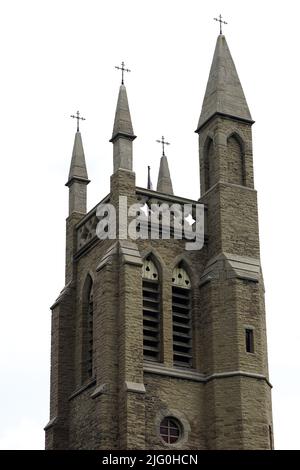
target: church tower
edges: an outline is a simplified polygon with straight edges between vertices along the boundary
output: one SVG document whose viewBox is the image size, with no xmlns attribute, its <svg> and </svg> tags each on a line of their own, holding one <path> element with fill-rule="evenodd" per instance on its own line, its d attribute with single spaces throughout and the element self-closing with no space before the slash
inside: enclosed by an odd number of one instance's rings
<svg viewBox="0 0 300 470">
<path fill-rule="evenodd" d="M 271 393 L 268 371 L 264 300 L 264 288 L 260 259 L 256 192 L 254 188 L 251 127 L 253 122 L 235 66 L 224 35 L 219 34 L 198 124 L 201 194 L 200 200 L 191 200 L 174 195 L 167 157 L 163 152 L 156 191 L 136 186 L 133 165 L 133 146 L 134 136 L 126 89 L 122 81 L 119 92 L 111 141 L 113 145 L 113 171 L 110 184 L 110 192 L 97 206 L 86 213 L 86 190 L 89 183 L 80 131 L 76 132 L 69 178 L 69 212 L 66 229 L 66 284 L 52 308 L 51 378 L 50 420 L 46 428 L 46 449 L 163 449 L 167 450 L 218 449 L 273 449 Z M 178 237 L 178 226 L 174 212 L 187 207 L 194 219 L 199 203 L 204 207 L 204 243 L 201 249 L 187 250 L 186 238 Z M 130 227 L 135 222 L 132 207 L 140 207 L 139 215 L 155 207 L 160 214 L 155 225 L 150 227 L 147 218 L 140 217 L 137 225 L 141 236 L 129 237 Z M 101 225 L 112 207 L 116 217 L 111 237 L 99 237 Z M 171 208 L 171 237 L 165 237 L 164 210 Z"/>
</svg>

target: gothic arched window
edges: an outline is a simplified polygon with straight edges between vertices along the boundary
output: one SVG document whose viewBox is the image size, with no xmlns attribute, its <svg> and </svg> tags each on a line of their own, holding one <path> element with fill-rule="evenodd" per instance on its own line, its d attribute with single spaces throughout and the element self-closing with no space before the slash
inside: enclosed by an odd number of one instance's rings
<svg viewBox="0 0 300 470">
<path fill-rule="evenodd" d="M 82 327 L 82 375 L 83 381 L 89 378 L 92 378 L 94 374 L 93 353 L 93 313 L 94 309 L 93 296 L 93 282 L 90 275 L 88 275 L 84 285 L 83 294 L 83 304 Z"/>
<path fill-rule="evenodd" d="M 172 279 L 172 312 L 173 334 L 173 361 L 174 365 L 188 367 L 192 367 L 192 329 L 191 306 L 191 282 L 187 273 L 181 265 L 179 265 L 173 270 Z"/>
<path fill-rule="evenodd" d="M 233 134 L 228 138 L 227 145 L 227 158 L 228 178 L 228 182 L 231 183 L 241 185 L 245 185 L 245 177 L 244 158 L 241 141 L 237 135 Z"/>
<path fill-rule="evenodd" d="M 144 359 L 159 361 L 160 359 L 160 287 L 158 271 L 155 264 L 150 256 L 143 261 L 143 347 Z"/>
</svg>

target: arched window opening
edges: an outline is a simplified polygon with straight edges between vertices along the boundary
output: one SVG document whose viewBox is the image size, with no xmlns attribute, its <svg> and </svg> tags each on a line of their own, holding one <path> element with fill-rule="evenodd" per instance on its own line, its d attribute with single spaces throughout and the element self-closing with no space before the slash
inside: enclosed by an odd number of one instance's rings
<svg viewBox="0 0 300 470">
<path fill-rule="evenodd" d="M 227 154 L 228 182 L 231 183 L 241 185 L 245 185 L 245 178 L 244 157 L 242 147 L 239 141 L 235 135 L 232 135 L 227 142 Z"/>
<path fill-rule="evenodd" d="M 210 139 L 206 142 L 204 154 L 204 178 L 205 192 L 209 190 L 209 189 L 215 182 L 215 175 L 214 154 L 214 148 L 212 139 L 208 138 Z"/>
<path fill-rule="evenodd" d="M 172 311 L 173 333 L 173 362 L 175 366 L 192 367 L 192 329 L 191 306 L 191 282 L 189 276 L 182 266 L 178 265 L 173 271 L 172 278 Z"/>
<path fill-rule="evenodd" d="M 160 361 L 160 287 L 158 271 L 155 264 L 149 255 L 143 262 L 143 347 L 144 359 L 155 361 Z"/>
</svg>

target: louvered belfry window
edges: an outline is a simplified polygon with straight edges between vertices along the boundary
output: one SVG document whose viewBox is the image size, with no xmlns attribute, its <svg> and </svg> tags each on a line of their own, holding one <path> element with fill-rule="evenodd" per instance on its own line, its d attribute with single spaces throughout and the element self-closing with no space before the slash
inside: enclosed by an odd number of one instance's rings
<svg viewBox="0 0 300 470">
<path fill-rule="evenodd" d="M 149 257 L 144 260 L 143 267 L 143 345 L 144 359 L 155 361 L 160 361 L 160 287 L 158 271 L 153 261 Z"/>
<path fill-rule="evenodd" d="M 186 271 L 182 267 L 178 266 L 173 270 L 172 279 L 172 312 L 173 334 L 173 362 L 175 366 L 188 367 L 192 367 L 192 341 L 191 296 L 191 284 L 190 279 Z"/>
</svg>

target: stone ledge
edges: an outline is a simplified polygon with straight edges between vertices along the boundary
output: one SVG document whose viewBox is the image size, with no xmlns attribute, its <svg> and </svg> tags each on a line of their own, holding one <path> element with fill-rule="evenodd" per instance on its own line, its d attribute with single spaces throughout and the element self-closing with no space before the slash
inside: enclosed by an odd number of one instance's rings
<svg viewBox="0 0 300 470">
<path fill-rule="evenodd" d="M 104 384 L 101 384 L 94 390 L 90 396 L 93 399 L 101 395 L 109 393 L 108 392 L 108 384 L 102 383 Z"/>
<path fill-rule="evenodd" d="M 164 375 L 170 377 L 179 378 L 196 381 L 200 382 L 204 381 L 204 375 L 196 371 L 190 370 L 177 369 L 173 368 L 168 368 L 162 365 L 152 364 L 146 364 L 145 362 L 144 367 L 144 372 L 149 373 L 157 374 L 158 375 Z"/>
<path fill-rule="evenodd" d="M 133 382 L 125 381 L 125 390 L 131 392 L 143 394 L 147 392 L 143 383 L 139 383 Z"/>
<path fill-rule="evenodd" d="M 272 385 L 269 381 L 267 377 L 261 374 L 254 373 L 245 371 L 232 371 L 220 373 L 216 373 L 209 375 L 205 375 L 193 370 L 187 370 L 172 368 L 168 368 L 162 365 L 152 364 L 144 364 L 144 373 L 148 373 L 160 375 L 199 382 L 206 383 L 212 380 L 228 378 L 238 376 L 252 378 L 265 381 L 272 389 Z"/>
<path fill-rule="evenodd" d="M 205 267 L 204 271 L 201 277 L 199 285 L 200 287 L 204 284 L 211 281 L 211 280 L 219 280 L 223 272 L 226 279 L 237 278 L 254 282 L 259 282 L 262 276 L 261 271 L 260 260 L 256 258 L 251 258 L 228 253 L 220 253 L 209 260 Z"/>
<path fill-rule="evenodd" d="M 80 394 L 87 389 L 91 387 L 96 384 L 96 378 L 93 378 L 92 380 L 87 383 L 83 385 L 74 392 L 69 398 L 69 400 L 71 400 Z"/>
<path fill-rule="evenodd" d="M 154 198 L 163 200 L 171 202 L 177 202 L 183 204 L 197 204 L 199 200 L 189 199 L 179 196 L 164 194 L 166 193 L 161 193 L 157 191 L 147 189 L 139 187 L 136 187 L 136 194 L 139 196 L 146 196 L 150 198 Z M 205 207 L 205 210 L 207 210 L 207 207 Z"/>
<path fill-rule="evenodd" d="M 117 253 L 117 242 L 114 242 L 108 249 L 103 256 L 96 268 L 97 273 L 98 272 L 106 266 L 106 265 L 111 264 L 113 258 Z"/>
<path fill-rule="evenodd" d="M 231 183 L 224 181 L 220 180 L 216 183 L 205 192 L 199 199 L 200 203 L 202 199 L 203 198 L 207 196 L 207 194 L 208 194 L 216 189 L 220 186 L 226 187 L 230 187 L 237 188 L 252 192 L 257 193 L 256 189 L 247 186 Z"/>
<path fill-rule="evenodd" d="M 125 264 L 130 264 L 138 266 L 142 266 L 143 264 L 140 253 L 138 249 L 137 244 L 131 241 L 125 240 L 120 240 L 119 242 L 119 246 L 120 254 L 122 257 L 122 263 Z"/>
<path fill-rule="evenodd" d="M 229 372 L 219 373 L 215 373 L 205 377 L 205 382 L 208 382 L 212 380 L 222 378 L 222 379 L 227 378 L 238 376 L 242 377 L 255 378 L 253 379 L 264 380 L 271 387 L 269 388 L 273 388 L 272 384 L 269 381 L 267 377 L 261 374 L 243 371 L 231 371 Z"/>
<path fill-rule="evenodd" d="M 49 421 L 44 428 L 44 431 L 46 431 L 53 427 L 57 422 L 58 421 L 58 417 L 56 416 L 49 420 Z"/>
<path fill-rule="evenodd" d="M 74 284 L 72 280 L 63 288 L 58 297 L 53 304 L 52 306 L 51 304 L 50 310 L 52 310 L 58 305 L 62 302 L 63 298 L 69 294 L 69 290 L 73 288 L 74 288 Z"/>
<path fill-rule="evenodd" d="M 197 130 L 196 128 L 195 133 L 198 133 L 214 119 L 214 118 L 219 117 L 228 119 L 228 118 L 234 121 L 238 122 L 247 123 L 251 125 L 251 126 L 256 122 L 252 120 L 251 115 L 249 119 L 248 118 L 240 117 L 222 112 L 218 111 L 216 111 L 216 112 L 208 117 L 209 118 L 204 119 L 202 123 L 198 125 Z"/>
<path fill-rule="evenodd" d="M 82 183 L 86 185 L 87 185 L 92 181 L 87 178 L 76 176 L 74 176 L 70 178 L 65 185 L 66 186 L 70 188 L 73 183 L 76 182 Z"/>
</svg>

